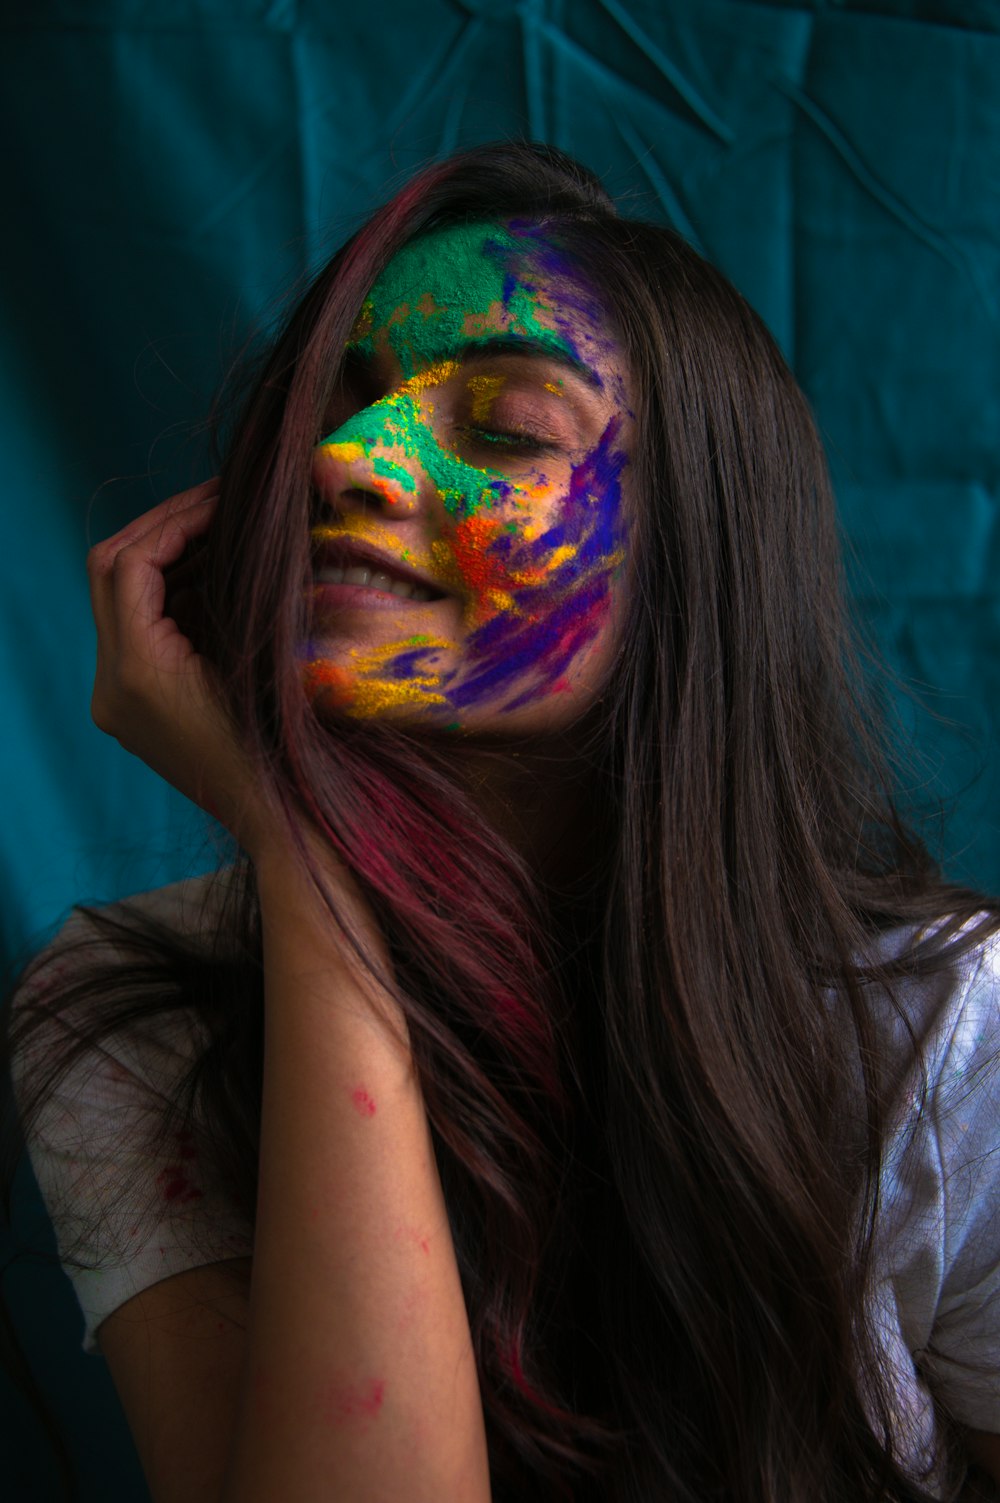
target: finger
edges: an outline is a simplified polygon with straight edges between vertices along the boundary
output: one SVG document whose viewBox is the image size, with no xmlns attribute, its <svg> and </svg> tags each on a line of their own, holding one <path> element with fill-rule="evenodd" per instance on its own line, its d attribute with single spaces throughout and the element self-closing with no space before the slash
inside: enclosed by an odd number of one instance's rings
<svg viewBox="0 0 1000 1503">
<path fill-rule="evenodd" d="M 206 502 L 218 500 L 220 478 L 216 476 L 188 490 L 178 493 L 150 510 L 133 519 L 115 534 L 95 545 L 90 551 L 101 559 L 112 557 L 120 548 L 137 540 L 162 524 L 164 520 L 185 511 L 201 508 Z"/>
<path fill-rule="evenodd" d="M 177 519 L 186 525 L 190 523 L 197 531 L 192 531 L 192 537 L 206 530 L 213 515 L 219 496 L 218 485 L 207 482 L 203 494 L 196 494 L 204 488 L 179 494 L 134 521 L 125 545 L 149 538 L 168 522 Z"/>
<path fill-rule="evenodd" d="M 150 559 L 161 567 L 166 567 L 180 558 L 188 544 L 206 531 L 211 520 L 217 495 L 217 481 L 210 481 L 172 498 L 133 522 L 109 539 L 91 549 L 87 558 L 92 608 L 99 633 L 113 633 L 116 613 L 115 600 L 117 589 L 115 578 L 116 561 L 125 549 L 144 544 Z"/>
<path fill-rule="evenodd" d="M 112 554 L 109 549 L 92 550 L 87 559 L 90 583 L 90 602 L 98 631 L 98 643 L 118 652 L 134 647 L 164 615 L 165 582 L 164 570 L 179 561 L 192 539 L 203 533 L 211 518 L 212 508 L 205 504 L 201 502 L 175 510 L 131 543 L 120 544 Z"/>
<path fill-rule="evenodd" d="M 120 549 L 115 556 L 110 573 L 110 586 L 101 598 L 110 609 L 116 641 L 123 652 L 140 645 L 154 626 L 163 619 L 166 594 L 165 569 L 180 560 L 200 525 L 185 511 L 164 521 L 153 531 Z"/>
</svg>

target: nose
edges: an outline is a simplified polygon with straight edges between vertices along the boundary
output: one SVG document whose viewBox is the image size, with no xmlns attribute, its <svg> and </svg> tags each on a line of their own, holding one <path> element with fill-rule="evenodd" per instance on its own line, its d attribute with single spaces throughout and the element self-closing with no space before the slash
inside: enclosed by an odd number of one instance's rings
<svg viewBox="0 0 1000 1503">
<path fill-rule="evenodd" d="M 314 448 L 312 462 L 312 483 L 322 503 L 338 515 L 352 509 L 376 506 L 394 518 L 411 515 L 426 503 L 434 489 L 417 456 L 418 443 L 414 442 L 414 425 L 419 419 L 412 398 L 396 396 L 382 399 L 352 417 Z"/>
</svg>

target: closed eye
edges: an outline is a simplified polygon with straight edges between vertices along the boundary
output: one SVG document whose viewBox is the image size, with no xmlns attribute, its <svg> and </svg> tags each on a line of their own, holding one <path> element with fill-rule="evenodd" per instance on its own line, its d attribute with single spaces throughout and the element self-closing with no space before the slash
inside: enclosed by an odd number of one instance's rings
<svg viewBox="0 0 1000 1503">
<path fill-rule="evenodd" d="M 500 449 L 510 453 L 533 454 L 551 451 L 555 446 L 550 440 L 539 435 L 523 430 L 499 430 L 467 426 L 457 430 L 460 435 L 474 444 L 478 443 L 485 448 Z"/>
</svg>

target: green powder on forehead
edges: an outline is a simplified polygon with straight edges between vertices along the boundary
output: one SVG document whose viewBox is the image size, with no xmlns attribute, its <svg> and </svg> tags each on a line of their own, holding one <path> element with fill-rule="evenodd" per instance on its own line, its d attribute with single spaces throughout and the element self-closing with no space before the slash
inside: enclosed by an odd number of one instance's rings
<svg viewBox="0 0 1000 1503">
<path fill-rule="evenodd" d="M 476 337 L 488 338 L 498 333 L 497 305 L 504 309 L 509 326 L 519 333 L 547 343 L 563 353 L 573 354 L 566 340 L 537 317 L 549 305 L 519 279 L 524 272 L 531 276 L 523 261 L 531 248 L 502 224 L 449 225 L 408 244 L 397 253 L 372 288 L 364 305 L 355 347 L 364 355 L 373 356 L 377 342 L 386 337 L 406 377 Z"/>
</svg>

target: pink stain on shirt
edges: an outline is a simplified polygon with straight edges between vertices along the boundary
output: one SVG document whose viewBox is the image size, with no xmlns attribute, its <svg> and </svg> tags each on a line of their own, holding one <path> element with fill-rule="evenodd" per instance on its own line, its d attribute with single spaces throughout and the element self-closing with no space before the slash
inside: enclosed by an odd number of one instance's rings
<svg viewBox="0 0 1000 1503">
<path fill-rule="evenodd" d="M 156 1177 L 162 1198 L 169 1203 L 186 1204 L 202 1198 L 204 1192 L 193 1183 L 190 1174 L 193 1167 L 190 1161 L 196 1157 L 193 1135 L 188 1131 L 181 1131 L 176 1136 L 178 1156 L 184 1162 L 168 1163 Z"/>
<path fill-rule="evenodd" d="M 370 1117 L 376 1113 L 376 1104 L 364 1088 L 358 1087 L 352 1094 L 352 1100 L 360 1115 Z"/>
<path fill-rule="evenodd" d="M 172 1164 L 165 1167 L 155 1178 L 163 1199 L 169 1203 L 185 1204 L 203 1197 L 203 1191 L 192 1184 L 186 1177 L 184 1166 L 177 1164 Z"/>
</svg>

